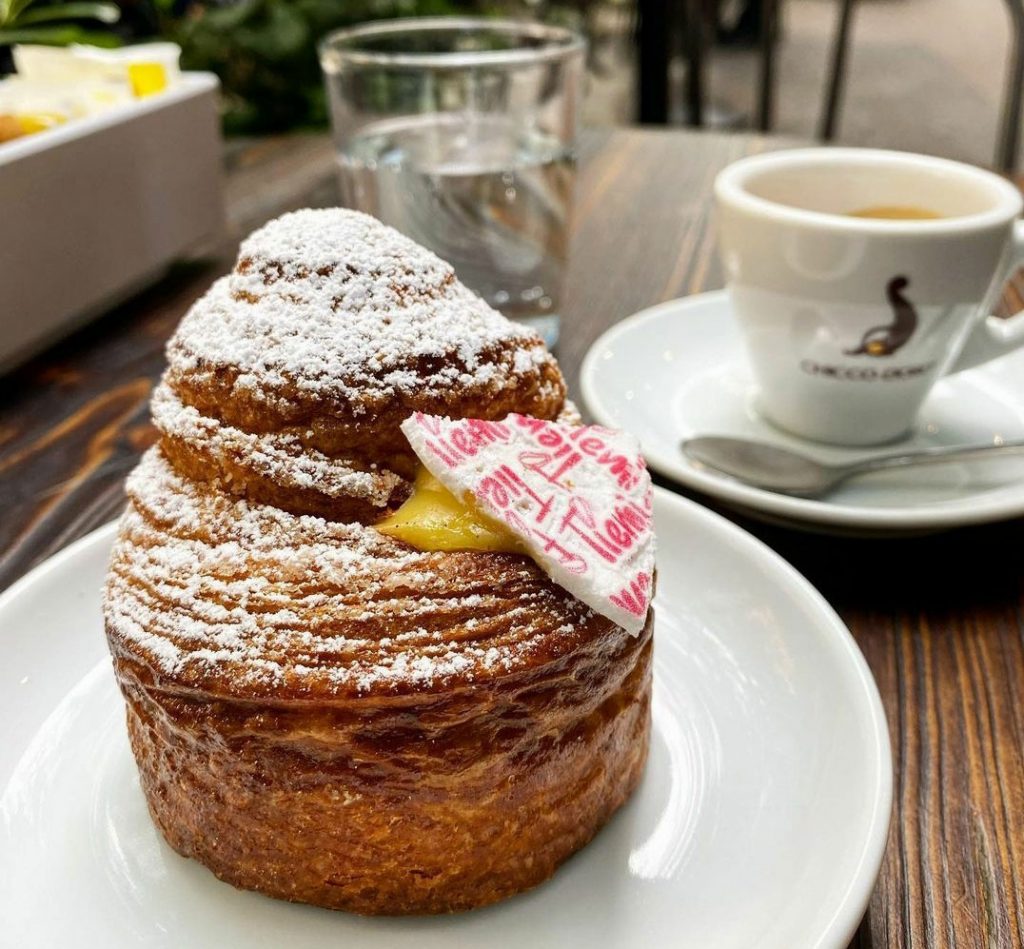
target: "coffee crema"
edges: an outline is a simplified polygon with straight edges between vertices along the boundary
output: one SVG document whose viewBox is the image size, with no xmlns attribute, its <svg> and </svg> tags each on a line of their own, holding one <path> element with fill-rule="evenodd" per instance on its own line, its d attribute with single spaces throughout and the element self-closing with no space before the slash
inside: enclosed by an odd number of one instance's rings
<svg viewBox="0 0 1024 949">
<path fill-rule="evenodd" d="M 929 220 L 940 219 L 944 216 L 927 208 L 910 205 L 878 205 L 865 207 L 854 211 L 846 212 L 846 216 L 862 218 L 900 220 Z"/>
</svg>

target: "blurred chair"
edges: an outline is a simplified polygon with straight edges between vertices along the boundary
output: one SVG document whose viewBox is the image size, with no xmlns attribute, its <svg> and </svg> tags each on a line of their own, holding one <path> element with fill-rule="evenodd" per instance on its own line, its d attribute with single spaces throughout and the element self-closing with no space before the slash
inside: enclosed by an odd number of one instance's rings
<svg viewBox="0 0 1024 949">
<path fill-rule="evenodd" d="M 848 47 L 854 6 L 854 0 L 841 0 L 830 56 L 824 103 L 817 136 L 824 141 L 831 141 L 835 136 L 841 102 L 846 76 Z"/>
<path fill-rule="evenodd" d="M 996 167 L 1005 172 L 1016 171 L 1020 142 L 1021 110 L 1024 103 L 1024 0 L 1005 0 L 1012 23 L 1011 44 L 995 159 Z M 819 137 L 824 141 L 831 141 L 835 137 L 846 78 L 847 58 L 855 0 L 840 0 L 830 60 L 824 102 L 819 127 Z"/>
<path fill-rule="evenodd" d="M 678 44 L 687 65 L 685 97 L 689 125 L 702 127 L 707 111 L 705 96 L 705 63 L 709 36 L 708 21 L 716 16 L 717 0 L 637 0 L 638 94 L 638 118 L 641 123 L 666 124 L 669 117 L 669 64 Z M 1017 168 L 1021 134 L 1021 113 L 1024 102 L 1024 0 L 1005 0 L 1012 24 L 1010 53 L 994 163 L 1001 171 L 1012 172 Z M 836 25 L 832 41 L 818 136 L 823 142 L 833 141 L 837 132 L 846 82 L 848 56 L 856 0 L 837 0 Z M 781 0 L 753 0 L 760 3 L 759 77 L 753 125 L 765 133 L 773 128 L 777 81 L 776 58 Z"/>
<path fill-rule="evenodd" d="M 641 124 L 666 124 L 668 120 L 669 100 L 668 74 L 672 51 L 672 26 L 675 3 L 670 0 L 637 0 L 636 44 L 637 48 L 637 118 Z"/>
<path fill-rule="evenodd" d="M 774 105 L 776 81 L 776 50 L 780 31 L 779 18 L 779 8 L 780 0 L 761 0 L 762 12 L 762 20 L 760 42 L 760 62 L 758 102 L 755 119 L 757 129 L 764 132 L 770 131 L 774 122 Z"/>
<path fill-rule="evenodd" d="M 1011 47 L 996 156 L 997 167 L 1006 172 L 1015 171 L 1019 152 L 1022 97 L 1024 90 L 1024 0 L 1006 0 L 1013 26 L 1011 38 Z"/>
<path fill-rule="evenodd" d="M 669 66 L 674 53 L 680 52 L 686 64 L 684 96 L 688 126 L 703 127 L 707 114 L 705 65 L 712 24 L 717 21 L 718 0 L 637 0 L 638 121 L 648 124 L 666 124 L 669 118 Z M 758 40 L 760 55 L 758 92 L 754 110 L 754 123 L 759 130 L 769 131 L 773 121 L 775 81 L 775 55 L 778 33 L 778 9 L 780 0 L 751 0 L 760 5 L 760 26 Z"/>
<path fill-rule="evenodd" d="M 687 64 L 685 95 L 689 126 L 701 127 L 704 121 L 704 63 L 707 34 L 704 6 L 706 0 L 637 0 L 637 31 L 638 94 L 637 113 L 639 122 L 646 124 L 667 124 L 669 117 L 669 68 L 672 57 L 679 47 Z"/>
</svg>

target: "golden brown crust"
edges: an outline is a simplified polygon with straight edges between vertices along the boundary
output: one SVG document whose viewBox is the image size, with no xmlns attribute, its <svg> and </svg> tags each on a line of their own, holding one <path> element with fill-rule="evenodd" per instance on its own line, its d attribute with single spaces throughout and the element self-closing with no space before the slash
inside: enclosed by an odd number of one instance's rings
<svg viewBox="0 0 1024 949">
<path fill-rule="evenodd" d="M 266 504 L 295 513 L 312 515 L 338 522 L 372 524 L 388 512 L 398 508 L 409 495 L 415 472 L 407 458 L 393 458 L 384 470 L 389 478 L 365 467 L 356 467 L 357 463 L 352 457 L 344 459 L 350 471 L 363 472 L 379 481 L 379 497 L 359 497 L 348 493 L 328 494 L 323 488 L 282 482 L 281 476 L 256 463 L 253 456 L 223 446 L 214 441 L 205 443 L 178 436 L 164 436 L 161 440 L 162 451 L 176 470 L 188 479 L 201 483 L 207 482 L 222 490 L 252 502 Z"/>
<path fill-rule="evenodd" d="M 169 843 L 231 883 L 286 899 L 366 913 L 446 912 L 487 904 L 538 883 L 592 836 L 636 786 L 646 758 L 650 717 L 652 614 L 637 639 L 580 603 L 522 555 L 470 551 L 421 553 L 370 526 L 406 496 L 416 461 L 397 426 L 414 411 L 495 419 L 514 411 L 546 418 L 574 418 L 557 365 L 536 336 L 504 321 L 457 283 L 448 265 L 363 215 L 331 210 L 288 216 L 249 238 L 234 273 L 194 307 L 169 346 L 170 366 L 152 404 L 161 438 L 128 480 L 129 503 L 112 556 L 104 604 L 106 634 L 127 708 L 129 733 L 151 813 Z"/>
<path fill-rule="evenodd" d="M 647 755 L 650 715 L 651 621 L 641 636 L 605 655 L 599 639 L 557 662 L 514 676 L 494 676 L 431 700 L 357 701 L 331 705 L 291 703 L 275 708 L 194 698 L 143 684 L 146 672 L 123 660 L 116 666 L 128 704 L 129 731 L 152 815 L 171 845 L 183 855 L 198 859 L 225 881 L 276 897 L 369 914 L 442 913 L 486 905 L 542 882 L 605 823 L 638 784 Z"/>
<path fill-rule="evenodd" d="M 386 373 L 406 373 L 425 384 L 406 389 L 382 387 L 353 396 L 347 390 L 361 385 L 358 379 L 336 389 L 327 386 L 310 396 L 299 379 L 289 379 L 287 373 L 252 390 L 237 385 L 243 371 L 236 366 L 196 364 L 180 338 L 171 340 L 167 381 L 184 401 L 206 415 L 253 432 L 278 432 L 292 428 L 302 432 L 309 447 L 331 454 L 349 449 L 355 438 L 356 452 L 372 459 L 381 436 L 387 437 L 386 449 L 408 450 L 405 440 L 397 431 L 402 421 L 416 412 L 454 417 L 505 418 L 511 411 L 542 418 L 556 418 L 565 397 L 565 384 L 558 367 L 538 339 L 512 337 L 489 344 L 477 352 L 470 367 L 457 352 L 402 358 L 373 373 L 381 383 Z M 442 362 L 457 371 L 460 384 L 449 387 L 427 386 Z M 536 354 L 536 360 L 524 360 L 524 353 Z M 207 313 L 201 306 L 200 319 Z"/>
<path fill-rule="evenodd" d="M 108 639 L 115 657 L 148 666 L 158 686 L 242 701 L 273 700 L 329 701 L 346 697 L 411 694 L 423 697 L 479 682 L 489 674 L 522 674 L 561 658 L 590 643 L 627 641 L 630 635 L 552 582 L 533 561 L 523 555 L 469 551 L 419 551 L 363 525 L 331 522 L 236 500 L 207 483 L 191 481 L 169 465 L 160 448 L 153 448 L 127 482 L 129 502 L 111 558 L 106 590 L 105 614 Z"/>
<path fill-rule="evenodd" d="M 398 426 L 413 413 L 498 419 L 514 412 L 553 420 L 563 408 L 566 387 L 557 364 L 535 333 L 507 321 L 458 283 L 449 265 L 367 216 L 333 211 L 306 211 L 274 221 L 247 239 L 235 270 L 195 304 L 168 345 L 168 366 L 154 406 L 154 422 L 167 439 L 167 452 L 194 477 L 213 480 L 230 493 L 293 511 L 370 523 L 403 499 L 403 491 L 379 492 L 346 505 L 340 494 L 321 491 L 317 478 L 289 479 L 294 470 L 339 465 L 409 479 L 417 462 Z M 285 446 L 270 471 L 253 464 L 253 446 L 241 444 L 245 439 Z"/>
<path fill-rule="evenodd" d="M 128 711 L 129 733 L 152 816 L 171 845 L 230 883 L 286 899 L 374 914 L 448 912 L 491 903 L 542 881 L 594 834 L 632 792 L 642 772 L 648 746 L 653 614 L 637 639 L 555 587 L 525 556 L 477 552 L 416 552 L 362 525 L 339 525 L 233 500 L 207 485 L 189 483 L 154 448 L 129 483 L 131 501 L 112 560 L 107 592 L 107 634 Z"/>
</svg>

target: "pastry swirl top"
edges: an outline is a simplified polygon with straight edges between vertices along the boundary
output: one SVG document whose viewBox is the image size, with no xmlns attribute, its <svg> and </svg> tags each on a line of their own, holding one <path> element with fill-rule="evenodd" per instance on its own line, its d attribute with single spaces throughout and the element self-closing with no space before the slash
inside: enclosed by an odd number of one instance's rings
<svg viewBox="0 0 1024 949">
<path fill-rule="evenodd" d="M 217 480 L 231 492 L 293 511 L 368 522 L 401 499 L 399 487 L 411 476 L 415 461 L 398 425 L 415 411 L 459 417 L 501 418 L 512 412 L 554 419 L 562 409 L 566 387 L 555 361 L 534 332 L 507 320 L 458 282 L 450 265 L 399 233 L 360 212 L 326 209 L 297 211 L 271 222 L 244 241 L 234 272 L 214 284 L 185 317 L 168 346 L 169 366 L 155 403 L 155 418 L 173 462 L 192 476 Z M 349 479 L 355 493 L 320 491 L 305 474 L 320 465 L 361 476 Z M 239 445 L 257 439 L 262 450 L 256 469 Z"/>
<path fill-rule="evenodd" d="M 442 693 L 494 678 L 520 683 L 566 662 L 598 661 L 635 643 L 624 630 L 592 611 L 548 579 L 529 558 L 512 554 L 473 552 L 420 552 L 363 525 L 335 523 L 241 500 L 177 474 L 158 447 L 150 450 L 128 481 L 129 504 L 112 557 L 104 604 L 107 634 L 115 657 L 156 687 L 241 699 L 302 700 Z"/>
<path fill-rule="evenodd" d="M 627 633 L 556 585 L 526 556 L 478 551 L 417 551 L 371 526 L 404 498 L 418 462 L 399 426 L 415 410 L 458 417 L 501 418 L 512 412 L 577 421 L 557 365 L 537 336 L 503 318 L 459 284 L 448 264 L 371 218 L 353 211 L 301 211 L 268 224 L 244 243 L 234 272 L 216 284 L 187 315 L 168 347 L 169 367 L 153 397 L 153 417 L 162 437 L 127 481 L 129 502 L 111 560 L 104 602 L 106 632 L 121 676 L 169 692 L 277 703 L 379 699 L 388 703 L 474 694 L 475 684 L 541 691 L 552 674 L 584 688 L 611 655 L 637 648 Z"/>
</svg>

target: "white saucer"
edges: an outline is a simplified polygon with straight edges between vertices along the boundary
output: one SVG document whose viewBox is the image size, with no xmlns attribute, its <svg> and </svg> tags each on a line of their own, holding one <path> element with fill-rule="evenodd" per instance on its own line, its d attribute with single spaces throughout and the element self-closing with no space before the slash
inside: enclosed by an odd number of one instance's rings
<svg viewBox="0 0 1024 949">
<path fill-rule="evenodd" d="M 843 462 L 907 447 L 989 443 L 996 439 L 1024 438 L 1024 354 L 1006 357 L 976 369 L 940 380 L 924 405 L 916 432 L 904 441 L 875 449 L 844 449 L 801 440 L 777 429 L 756 414 L 754 385 L 724 290 L 676 300 L 647 309 L 615 325 L 595 342 L 586 355 L 580 376 L 584 403 L 599 423 L 635 433 L 651 468 L 684 485 L 771 520 L 778 519 L 819 527 L 868 532 L 901 532 L 939 529 L 1024 515 L 1024 459 L 1020 457 L 919 468 L 875 474 L 851 481 L 821 501 L 793 498 L 752 487 L 690 464 L 679 449 L 680 440 L 698 435 L 730 435 L 775 443 L 830 462 Z"/>
<path fill-rule="evenodd" d="M 0 597 L 4 658 L 0 665 L 0 907 L 5 945 L 101 947 L 280 947 L 510 947 L 700 947 L 704 949 L 838 949 L 847 945 L 867 904 L 886 840 L 892 789 L 890 750 L 883 710 L 866 664 L 844 625 L 814 589 L 767 548 L 722 518 L 659 489 L 654 512 L 660 537 L 654 733 L 649 766 L 639 791 L 607 828 L 545 885 L 495 907 L 450 917 L 371 919 L 289 904 L 234 889 L 168 849 L 150 822 L 125 734 L 123 707 L 110 668 L 100 622 L 100 589 L 114 530 L 108 525 L 61 553 Z"/>
</svg>

